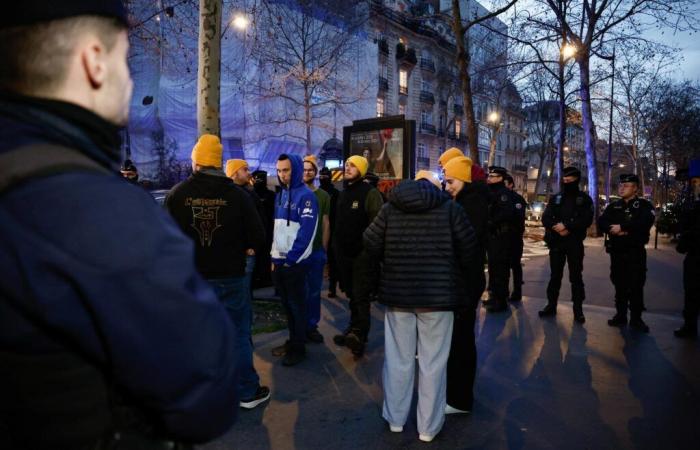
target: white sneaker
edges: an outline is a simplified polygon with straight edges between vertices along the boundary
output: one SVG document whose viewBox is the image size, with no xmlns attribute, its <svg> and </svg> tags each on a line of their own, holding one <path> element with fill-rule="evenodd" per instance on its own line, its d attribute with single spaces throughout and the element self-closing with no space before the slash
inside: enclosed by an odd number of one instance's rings
<svg viewBox="0 0 700 450">
<path fill-rule="evenodd" d="M 397 433 L 401 433 L 403 430 L 403 426 L 399 426 L 391 425 L 390 423 L 389 427 L 391 432 Z"/>
<path fill-rule="evenodd" d="M 419 434 L 419 440 L 425 442 L 431 442 L 435 437 L 435 435 L 431 436 L 429 435 Z"/>
<path fill-rule="evenodd" d="M 446 404 L 445 411 L 445 415 L 452 414 L 467 414 L 471 412 L 468 410 L 462 410 L 452 407 L 448 404 Z"/>
</svg>

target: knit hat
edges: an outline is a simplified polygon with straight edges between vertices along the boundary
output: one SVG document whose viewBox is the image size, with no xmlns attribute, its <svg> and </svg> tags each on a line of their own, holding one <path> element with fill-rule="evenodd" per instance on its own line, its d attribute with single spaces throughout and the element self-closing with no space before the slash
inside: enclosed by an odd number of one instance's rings
<svg viewBox="0 0 700 450">
<path fill-rule="evenodd" d="M 438 160 L 440 165 L 444 168 L 448 161 L 452 159 L 457 157 L 464 156 L 463 152 L 458 148 L 452 147 L 440 155 Z"/>
<path fill-rule="evenodd" d="M 314 167 L 317 172 L 318 170 L 318 166 L 316 157 L 313 155 L 308 155 L 304 157 L 303 162 L 307 162 L 311 163 Z"/>
<path fill-rule="evenodd" d="M 360 174 L 363 178 L 366 174 L 369 166 L 367 159 L 361 156 L 357 155 L 353 155 L 347 159 L 347 162 L 352 163 L 360 172 Z"/>
<path fill-rule="evenodd" d="M 49 21 L 87 15 L 93 15 L 117 19 L 128 27 L 128 14 L 122 0 L 65 0 L 50 2 L 43 0 L 23 0 L 3 3 L 3 13 L 0 17 L 0 29 L 21 26 L 26 26 Z"/>
<path fill-rule="evenodd" d="M 435 173 L 427 170 L 420 170 L 416 175 L 415 180 L 425 180 L 430 182 L 434 185 L 439 189 L 443 189 L 441 183 L 439 179 Z"/>
<path fill-rule="evenodd" d="M 472 165 L 471 175 L 472 177 L 472 182 L 485 181 L 487 177 L 485 172 L 483 168 L 479 165 Z"/>
<path fill-rule="evenodd" d="M 227 177 L 232 178 L 237 171 L 242 168 L 248 166 L 248 164 L 245 160 L 239 159 L 231 159 L 226 162 L 225 172 Z"/>
<path fill-rule="evenodd" d="M 191 157 L 193 162 L 201 166 L 208 166 L 218 168 L 222 168 L 222 161 L 223 147 L 218 137 L 210 134 L 204 134 L 199 139 L 192 151 Z"/>
<path fill-rule="evenodd" d="M 445 176 L 451 178 L 455 178 L 464 182 L 472 183 L 472 166 L 473 164 L 471 159 L 462 155 L 461 157 L 453 158 L 447 162 L 444 168 Z"/>
</svg>

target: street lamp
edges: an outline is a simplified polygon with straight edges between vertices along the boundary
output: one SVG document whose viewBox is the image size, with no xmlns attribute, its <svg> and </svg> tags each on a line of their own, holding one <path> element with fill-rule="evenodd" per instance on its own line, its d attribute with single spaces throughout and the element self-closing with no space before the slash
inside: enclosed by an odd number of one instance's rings
<svg viewBox="0 0 700 450">
<path fill-rule="evenodd" d="M 499 120 L 499 116 L 498 112 L 495 111 L 491 113 L 490 114 L 488 118 L 489 122 L 490 122 L 495 125 L 498 121 Z"/>
<path fill-rule="evenodd" d="M 561 184 L 562 180 L 562 174 L 564 159 L 563 155 L 566 138 L 566 119 L 565 86 L 565 67 L 567 60 L 575 56 L 577 49 L 574 45 L 568 43 L 566 33 L 562 35 L 562 44 L 560 51 L 558 65 L 558 87 L 559 103 L 558 107 L 559 111 L 559 138 L 557 143 L 556 156 L 556 162 L 555 166 L 556 172 L 557 184 Z"/>
<path fill-rule="evenodd" d="M 232 21 L 232 25 L 236 28 L 240 30 L 245 30 L 248 26 L 250 22 L 248 18 L 245 15 L 237 14 Z"/>
<path fill-rule="evenodd" d="M 577 50 L 575 46 L 571 44 L 565 43 L 561 48 L 561 54 L 564 60 L 566 60 L 574 56 L 575 55 Z"/>
</svg>

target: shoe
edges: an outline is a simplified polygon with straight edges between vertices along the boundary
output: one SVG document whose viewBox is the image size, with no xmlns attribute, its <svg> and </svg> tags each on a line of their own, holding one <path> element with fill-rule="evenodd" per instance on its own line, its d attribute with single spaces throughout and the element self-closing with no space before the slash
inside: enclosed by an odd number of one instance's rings
<svg viewBox="0 0 700 450">
<path fill-rule="evenodd" d="M 258 386 L 255 395 L 249 399 L 245 399 L 240 401 L 240 407 L 247 409 L 252 409 L 266 401 L 270 399 L 271 393 L 269 388 L 265 386 Z"/>
<path fill-rule="evenodd" d="M 546 317 L 555 316 L 557 313 L 557 306 L 554 304 L 548 303 L 543 309 L 538 312 L 539 317 Z"/>
<path fill-rule="evenodd" d="M 351 331 L 347 329 L 341 334 L 335 335 L 333 338 L 334 343 L 339 346 L 346 346 L 346 338 L 347 334 Z"/>
<path fill-rule="evenodd" d="M 353 355 L 359 357 L 364 354 L 365 342 L 362 338 L 359 337 L 357 333 L 351 331 L 346 335 L 345 340 L 345 345 L 352 351 Z"/>
<path fill-rule="evenodd" d="M 625 326 L 627 323 L 627 319 L 626 314 L 617 313 L 612 318 L 608 320 L 608 325 L 611 326 Z"/>
<path fill-rule="evenodd" d="M 680 338 L 696 338 L 698 334 L 697 327 L 687 326 L 689 325 L 685 324 L 683 326 L 675 330 L 674 331 L 674 336 Z"/>
<path fill-rule="evenodd" d="M 486 308 L 487 312 L 491 313 L 495 313 L 507 311 L 509 309 L 507 303 L 505 302 L 497 302 L 494 300 L 493 302 L 488 304 Z"/>
<path fill-rule="evenodd" d="M 636 331 L 642 332 L 644 333 L 648 333 L 650 329 L 649 328 L 641 318 L 634 318 L 630 320 L 629 324 L 630 328 Z"/>
<path fill-rule="evenodd" d="M 425 442 L 432 442 L 435 437 L 435 435 L 430 436 L 432 435 L 419 434 L 419 440 Z"/>
<path fill-rule="evenodd" d="M 283 366 L 293 366 L 301 362 L 305 359 L 305 352 L 297 351 L 289 351 L 285 356 L 282 362 Z"/>
<path fill-rule="evenodd" d="M 468 410 L 461 410 L 453 407 L 448 404 L 447 403 L 445 409 L 445 413 L 446 415 L 453 414 L 468 414 L 471 412 Z"/>
<path fill-rule="evenodd" d="M 403 426 L 397 426 L 389 424 L 390 431 L 394 433 L 399 433 L 403 432 Z"/>
<path fill-rule="evenodd" d="M 273 356 L 282 356 L 286 355 L 289 349 L 290 344 L 288 340 L 283 344 L 283 345 L 275 347 L 271 349 L 271 352 Z"/>
<path fill-rule="evenodd" d="M 337 296 L 335 292 L 333 291 L 329 291 L 327 295 L 327 298 L 336 298 Z"/>
<path fill-rule="evenodd" d="M 312 329 L 314 330 L 307 331 L 307 332 L 306 336 L 308 341 L 315 343 L 323 343 L 324 341 L 324 337 L 320 333 L 317 328 Z"/>
<path fill-rule="evenodd" d="M 585 317 L 582 308 L 580 304 L 576 304 L 573 309 L 574 321 L 580 324 L 586 323 L 585 322 Z"/>
</svg>

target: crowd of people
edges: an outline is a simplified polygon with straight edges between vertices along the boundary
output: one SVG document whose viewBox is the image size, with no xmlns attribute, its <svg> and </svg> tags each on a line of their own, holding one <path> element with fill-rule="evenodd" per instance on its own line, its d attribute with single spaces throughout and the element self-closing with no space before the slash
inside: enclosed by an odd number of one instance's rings
<svg viewBox="0 0 700 450">
<path fill-rule="evenodd" d="M 418 372 L 417 424 L 420 441 L 431 441 L 440 432 L 447 414 L 466 414 L 473 408 L 476 367 L 475 321 L 481 297 L 487 312 L 496 315 L 522 299 L 522 264 L 525 200 L 513 191 L 513 180 L 503 167 L 490 167 L 487 173 L 455 147 L 439 157 L 441 177 L 425 170 L 397 185 L 386 197 L 378 190 L 367 159 L 356 154 L 345 161 L 343 191 L 338 190 L 313 156 L 280 155 L 275 165 L 279 192 L 269 191 L 267 172 L 252 172 L 244 159 L 223 160 L 223 148 L 218 136 L 202 134 L 191 152 L 192 175 L 169 191 L 163 209 L 137 184 L 138 172 L 130 160 L 120 166 L 119 129 L 127 123 L 132 84 L 127 66 L 128 16 L 120 0 L 53 2 L 27 0 L 10 4 L 0 20 L 0 236 L 0 447 L 9 449 L 156 448 L 186 449 L 219 436 L 232 426 L 239 408 L 254 409 L 271 398 L 270 388 L 262 385 L 252 359 L 252 289 L 273 281 L 286 313 L 289 339 L 271 351 L 288 367 L 304 362 L 307 344 L 325 342 L 319 328 L 324 267 L 329 266 L 328 298 L 344 293 L 349 300 L 350 322 L 332 341 L 359 358 L 365 353 L 373 298 L 385 305 L 382 415 L 393 432 L 402 432 L 411 408 L 415 377 Z M 596 221 L 610 255 L 616 312 L 608 324 L 649 332 L 642 318 L 647 244 L 654 219 L 652 204 L 638 196 L 639 180 L 631 174 L 620 177 L 619 198 Z M 551 198 L 543 217 L 552 273 L 542 317 L 555 316 L 564 265 L 569 264 L 575 326 L 584 324 L 583 242 L 594 219 L 591 198 L 579 189 L 580 171 L 565 167 L 561 192 Z M 692 188 L 683 219 L 678 250 L 687 254 L 684 263 L 685 302 L 683 327 L 675 332 L 680 338 L 697 337 L 700 242 L 700 167 L 691 167 Z"/>
</svg>

